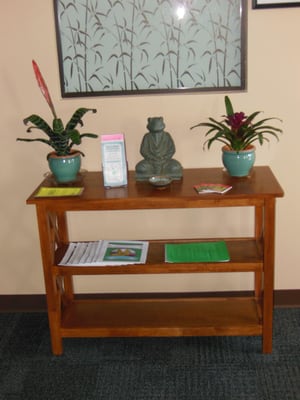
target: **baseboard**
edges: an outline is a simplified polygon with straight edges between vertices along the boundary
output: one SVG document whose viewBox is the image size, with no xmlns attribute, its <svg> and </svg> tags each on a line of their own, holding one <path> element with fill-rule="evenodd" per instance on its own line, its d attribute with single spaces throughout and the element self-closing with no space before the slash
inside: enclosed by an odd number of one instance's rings
<svg viewBox="0 0 300 400">
<path fill-rule="evenodd" d="M 45 295 L 39 294 L 35 295 L 0 295 L 0 312 L 45 312 L 47 308 Z M 275 307 L 300 307 L 300 289 L 294 290 L 274 290 L 274 303 Z M 197 296 L 204 297 L 239 296 L 248 295 L 252 292 L 211 292 L 207 293 L 185 293 L 185 297 Z M 170 294 L 160 293 L 158 294 L 140 293 L 134 294 L 118 294 L 119 297 L 150 297 L 148 296 L 157 297 L 170 297 L 179 294 Z M 107 294 L 90 294 L 89 297 L 108 298 L 117 295 Z M 85 295 L 78 295 L 79 298 Z"/>
</svg>

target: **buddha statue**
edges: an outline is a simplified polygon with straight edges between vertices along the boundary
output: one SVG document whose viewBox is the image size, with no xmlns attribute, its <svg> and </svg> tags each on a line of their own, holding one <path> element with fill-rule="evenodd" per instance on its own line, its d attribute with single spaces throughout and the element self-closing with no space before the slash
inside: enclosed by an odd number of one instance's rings
<svg viewBox="0 0 300 400">
<path fill-rule="evenodd" d="M 173 179 L 180 179 L 182 176 L 182 166 L 178 161 L 172 158 L 176 151 L 174 142 L 170 134 L 164 131 L 165 125 L 162 117 L 149 117 L 147 125 L 148 132 L 144 135 L 140 148 L 140 152 L 144 159 L 137 163 L 135 170 L 137 180 L 148 180 L 151 176 L 160 175 L 171 177 Z"/>
</svg>

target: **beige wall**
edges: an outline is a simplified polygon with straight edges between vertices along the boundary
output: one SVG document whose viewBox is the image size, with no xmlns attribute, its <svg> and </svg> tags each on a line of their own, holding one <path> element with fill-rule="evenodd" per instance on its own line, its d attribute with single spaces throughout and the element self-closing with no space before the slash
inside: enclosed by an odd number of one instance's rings
<svg viewBox="0 0 300 400">
<path fill-rule="evenodd" d="M 44 290 L 34 206 L 25 206 L 25 200 L 47 171 L 46 156 L 48 149 L 42 144 L 16 143 L 16 137 L 26 134 L 22 119 L 32 113 L 52 117 L 36 85 L 31 66 L 31 60 L 35 59 L 41 67 L 61 117 L 65 119 L 79 106 L 96 107 L 99 114 L 86 116 L 85 125 L 87 130 L 99 133 L 122 131 L 126 136 L 129 167 L 133 169 L 139 158 L 139 147 L 148 116 L 162 115 L 176 143 L 176 158 L 186 167 L 221 166 L 219 150 L 217 146 L 207 153 L 202 151 L 203 136 L 189 130 L 190 126 L 212 115 L 218 117 L 224 113 L 223 93 L 104 97 L 73 99 L 61 99 L 60 92 L 52 0 L 2 0 L 0 19 L 1 63 L 0 79 L 1 135 L 2 152 L 1 157 L 0 294 L 16 294 L 43 293 Z M 298 151 L 291 153 L 291 149 L 300 147 L 300 133 L 297 125 L 300 112 L 300 8 L 252 10 L 249 1 L 248 20 L 248 90 L 242 93 L 233 93 L 231 97 L 235 106 L 247 112 L 264 109 L 266 116 L 276 115 L 283 119 L 284 134 L 280 142 L 257 150 L 257 165 L 270 165 L 285 190 L 285 197 L 277 201 L 276 274 L 276 289 L 294 289 L 300 287 L 300 273 L 298 257 L 300 216 L 299 209 L 299 166 Z M 247 234 L 252 231 L 252 211 L 230 210 L 181 211 L 155 212 L 119 212 L 102 215 L 78 214 L 72 219 L 71 230 L 73 239 L 126 238 L 144 238 L 149 229 L 149 237 L 197 237 L 199 228 L 202 236 L 214 235 Z M 212 276 L 200 275 L 125 277 L 84 278 L 76 283 L 79 291 L 109 291 L 202 290 L 241 290 L 251 288 L 252 275 L 219 274 Z M 86 154 L 82 167 L 97 171 L 100 167 L 100 147 L 93 141 L 86 141 L 83 149 Z M 167 216 L 168 225 L 162 217 Z"/>
</svg>

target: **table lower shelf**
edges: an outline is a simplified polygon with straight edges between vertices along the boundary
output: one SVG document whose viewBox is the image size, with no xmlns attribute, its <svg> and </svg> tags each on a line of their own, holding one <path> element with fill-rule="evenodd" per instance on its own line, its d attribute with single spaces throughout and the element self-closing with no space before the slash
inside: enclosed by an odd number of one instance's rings
<svg viewBox="0 0 300 400">
<path fill-rule="evenodd" d="M 61 337 L 115 337 L 178 336 L 255 336 L 262 335 L 262 322 L 260 308 L 254 298 L 242 297 L 224 298 L 177 298 L 160 299 L 156 298 L 142 299 L 76 300 L 62 311 Z"/>
</svg>

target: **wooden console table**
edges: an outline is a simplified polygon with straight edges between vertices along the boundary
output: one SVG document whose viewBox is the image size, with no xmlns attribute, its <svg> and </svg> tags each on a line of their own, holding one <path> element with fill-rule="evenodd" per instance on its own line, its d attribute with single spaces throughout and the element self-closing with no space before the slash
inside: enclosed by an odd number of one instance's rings
<svg viewBox="0 0 300 400">
<path fill-rule="evenodd" d="M 144 336 L 222 336 L 229 335 L 262 336 L 262 351 L 267 354 L 272 351 L 275 213 L 276 197 L 283 197 L 283 191 L 269 167 L 254 167 L 250 177 L 244 178 L 231 178 L 221 168 L 191 169 L 185 170 L 181 181 L 175 181 L 165 190 L 154 189 L 148 182 L 135 182 L 134 173 L 130 171 L 128 186 L 123 188 L 103 189 L 102 172 L 85 172 L 77 185 L 84 186 L 83 194 L 79 197 L 35 198 L 36 189 L 28 199 L 26 204 L 34 204 L 36 208 L 47 300 L 49 321 L 53 354 L 59 355 L 63 352 L 62 339 L 67 337 Z M 225 263 L 190 263 L 170 264 L 164 263 L 164 243 L 175 241 L 150 241 L 147 264 L 112 267 L 75 267 L 57 266 L 69 243 L 68 228 L 68 211 L 85 211 L 168 209 L 205 208 L 209 207 L 254 207 L 255 222 L 253 236 L 246 238 L 226 238 L 231 260 Z M 228 297 L 178 296 L 139 296 L 100 298 L 87 298 L 74 294 L 73 275 L 189 273 L 216 272 L 250 272 L 254 273 L 253 295 L 244 297 Z M 193 183 L 208 182 L 232 184 L 233 189 L 223 195 L 215 194 L 198 195 L 193 188 Z M 39 186 L 54 186 L 52 179 L 48 177 Z M 178 239 L 177 242 L 187 241 Z"/>
</svg>

